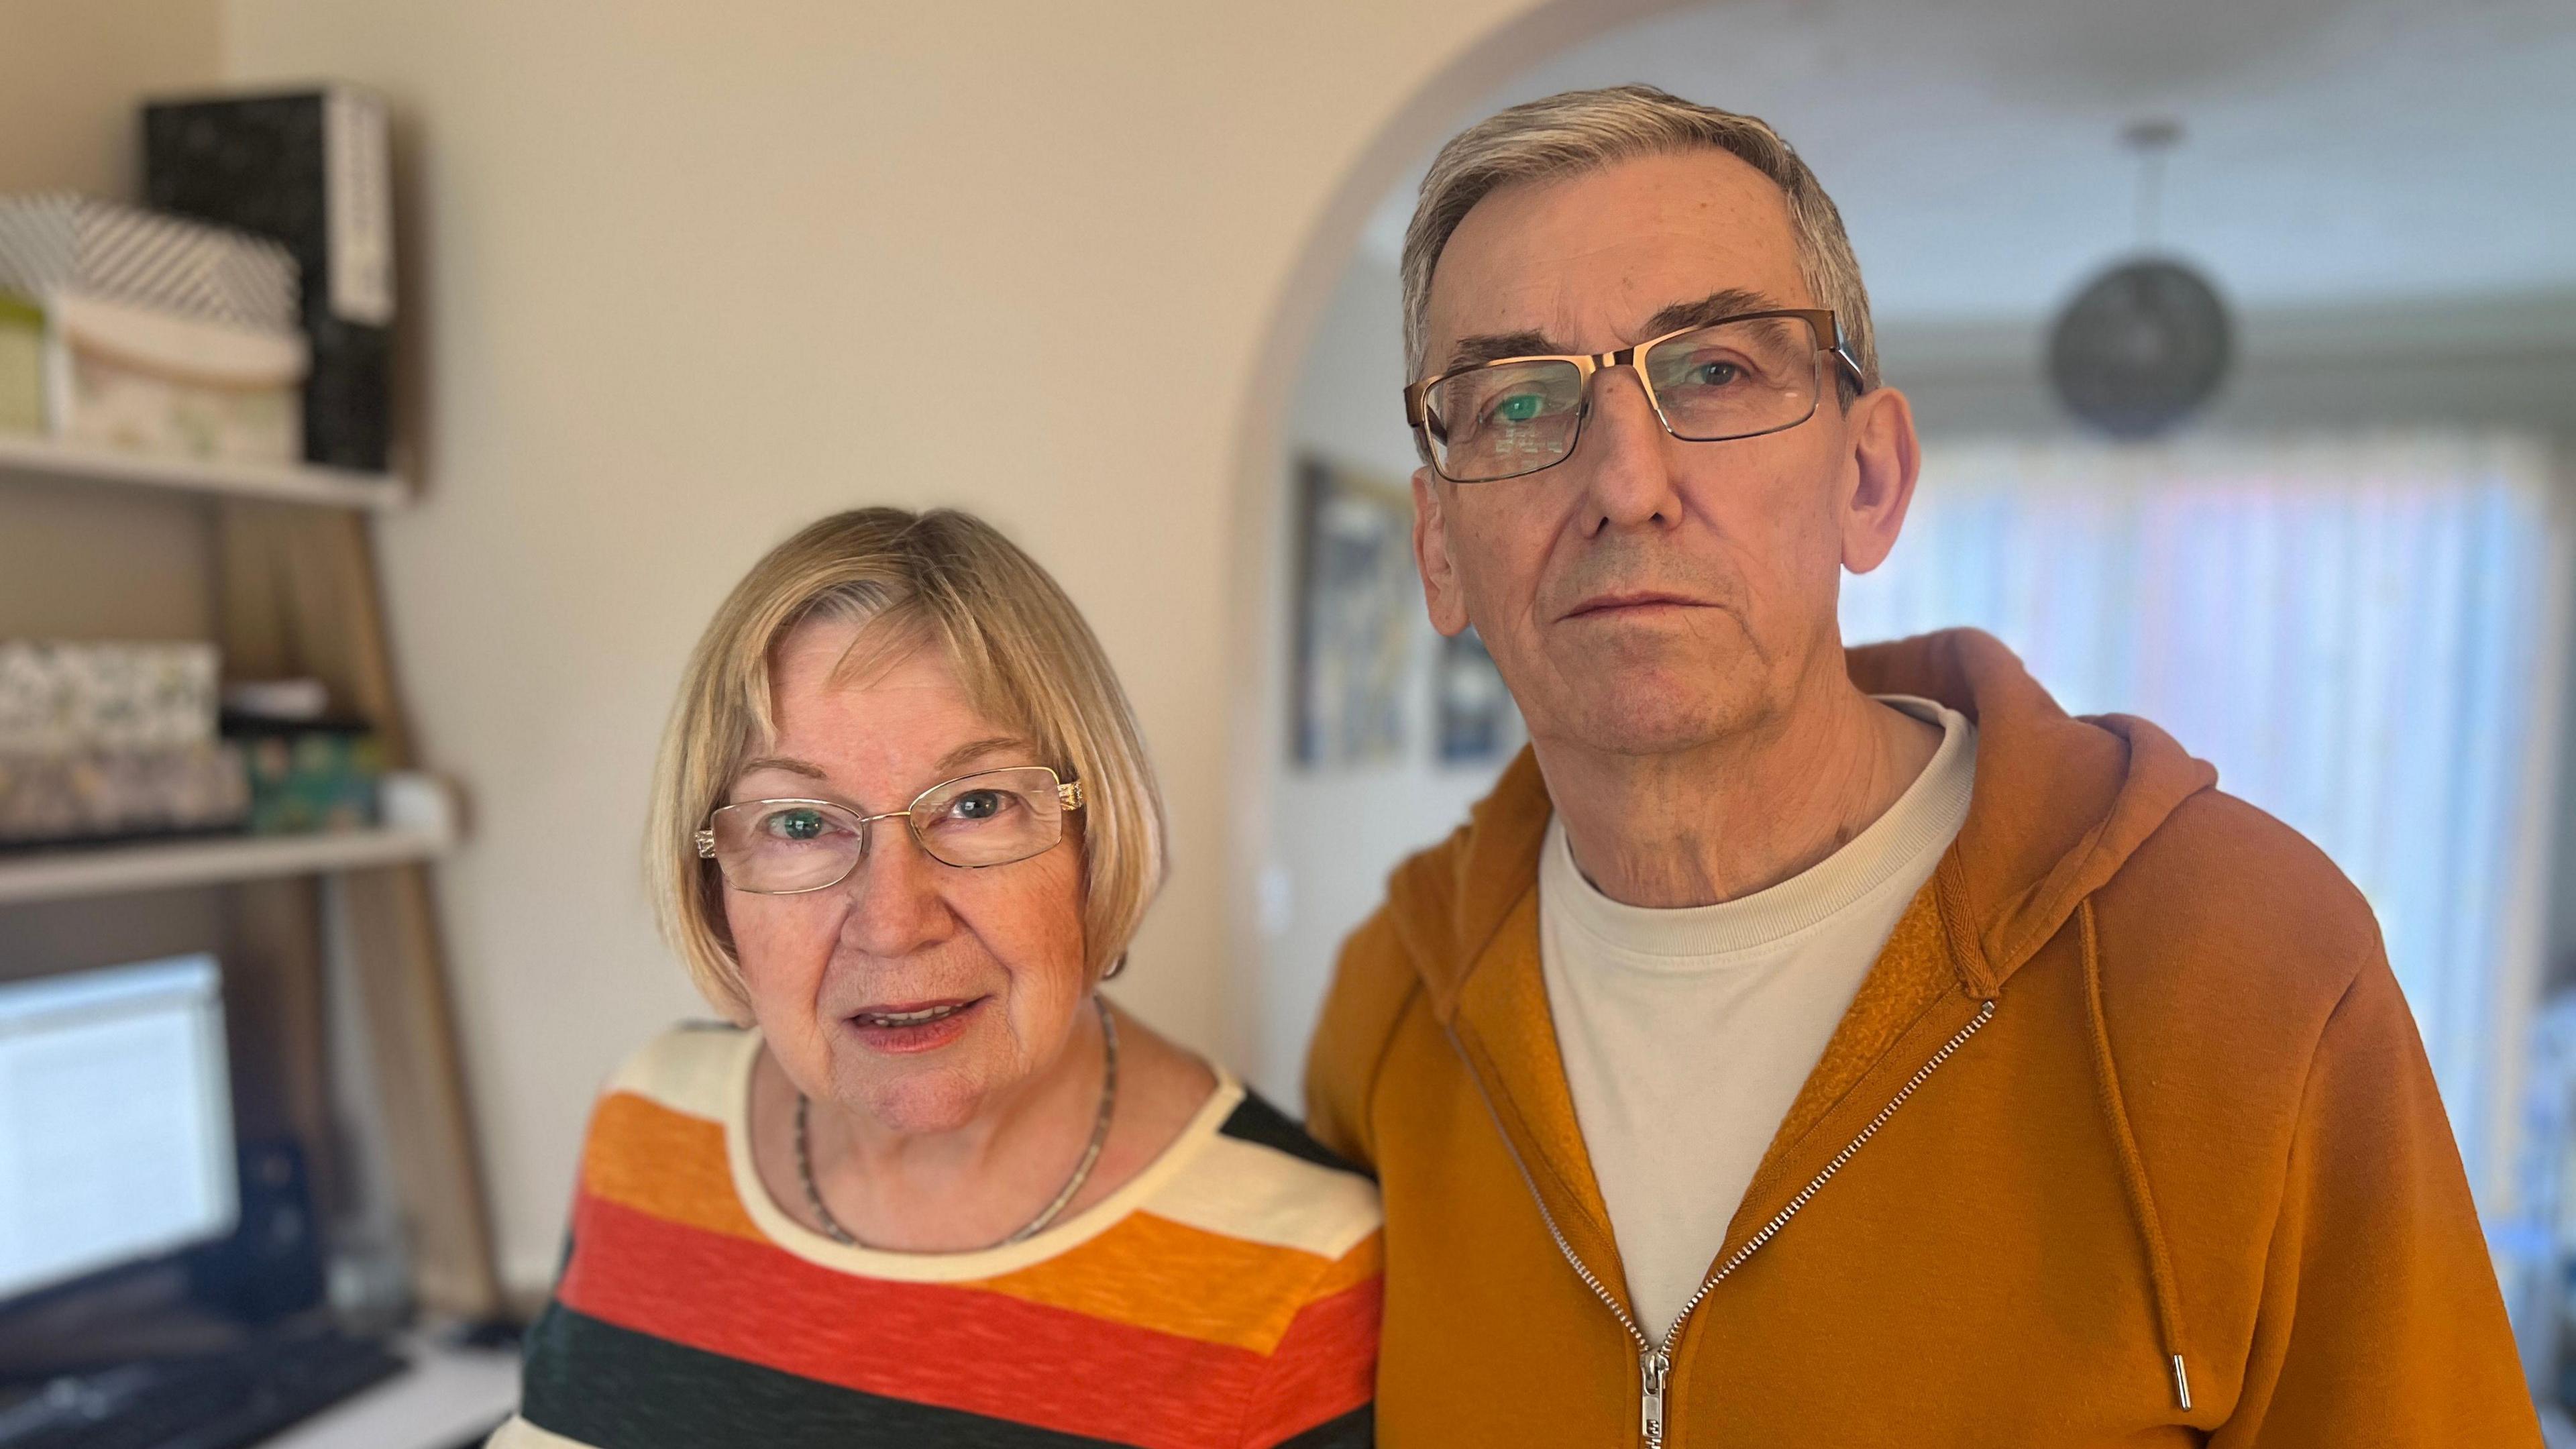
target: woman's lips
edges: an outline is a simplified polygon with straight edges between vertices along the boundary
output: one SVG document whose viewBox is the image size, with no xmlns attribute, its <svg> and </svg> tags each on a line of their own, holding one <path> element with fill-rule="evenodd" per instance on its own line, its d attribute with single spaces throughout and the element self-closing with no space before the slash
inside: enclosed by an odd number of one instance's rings
<svg viewBox="0 0 2576 1449">
<path fill-rule="evenodd" d="M 950 1044 L 963 1035 L 989 997 L 921 1002 L 871 1005 L 844 1018 L 844 1023 L 862 1044 L 874 1050 L 898 1054 L 928 1051 Z"/>
</svg>

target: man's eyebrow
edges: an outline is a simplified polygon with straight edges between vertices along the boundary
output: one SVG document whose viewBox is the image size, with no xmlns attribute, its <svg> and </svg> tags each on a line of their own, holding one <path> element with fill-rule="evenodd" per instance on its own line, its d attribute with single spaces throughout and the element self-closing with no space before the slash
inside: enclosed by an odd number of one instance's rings
<svg viewBox="0 0 2576 1449">
<path fill-rule="evenodd" d="M 1447 370 L 1454 370 L 1512 357 L 1558 355 L 1566 353 L 1568 349 L 1535 330 L 1511 333 L 1481 334 L 1462 338 L 1452 347 L 1447 360 Z"/>
<path fill-rule="evenodd" d="M 1725 289 L 1696 300 L 1667 306 L 1649 318 L 1642 330 L 1641 337 L 1655 337 L 1682 329 L 1707 325 L 1736 315 L 1781 310 L 1785 305 L 1761 293 L 1743 289 Z"/>
<path fill-rule="evenodd" d="M 1668 305 L 1649 318 L 1638 335 L 1642 339 L 1715 322 L 1734 315 L 1781 310 L 1784 304 L 1761 293 L 1746 289 L 1723 289 L 1698 299 Z M 1537 331 L 1525 331 L 1473 335 L 1460 339 L 1447 354 L 1446 370 L 1455 370 L 1509 358 L 1569 355 L 1575 350 Z"/>
</svg>

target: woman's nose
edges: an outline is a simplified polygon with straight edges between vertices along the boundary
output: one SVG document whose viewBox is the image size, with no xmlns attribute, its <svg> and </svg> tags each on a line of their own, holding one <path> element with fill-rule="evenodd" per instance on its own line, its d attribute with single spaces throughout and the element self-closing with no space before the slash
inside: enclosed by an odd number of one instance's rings
<svg viewBox="0 0 2576 1449">
<path fill-rule="evenodd" d="M 944 868 L 923 851 L 902 819 L 872 821 L 864 855 L 843 886 L 852 896 L 852 910 L 846 930 L 855 945 L 875 956 L 901 956 L 945 938 L 954 922 L 939 891 L 938 875 Z"/>
</svg>

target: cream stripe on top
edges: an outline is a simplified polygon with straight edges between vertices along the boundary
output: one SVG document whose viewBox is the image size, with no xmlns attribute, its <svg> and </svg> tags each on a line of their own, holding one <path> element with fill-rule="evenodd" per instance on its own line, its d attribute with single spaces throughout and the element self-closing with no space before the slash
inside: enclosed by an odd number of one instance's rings
<svg viewBox="0 0 2576 1449">
<path fill-rule="evenodd" d="M 995 1277 L 1048 1260 L 1096 1237 L 1140 1209 L 1209 1232 L 1337 1259 L 1375 1231 L 1380 1219 L 1374 1187 L 1366 1179 L 1224 1134 L 1220 1129 L 1245 1099 L 1246 1089 L 1230 1071 L 1215 1065 L 1218 1085 L 1171 1144 L 1141 1172 L 1108 1196 L 1024 1242 L 954 1255 L 893 1252 L 839 1244 L 797 1223 L 768 1193 L 752 1160 L 748 1123 L 751 1080 L 762 1043 L 756 1030 L 711 1030 L 673 1032 L 629 1062 L 609 1084 L 666 1108 L 722 1125 L 732 1185 L 746 1212 L 767 1237 L 786 1250 L 827 1268 L 895 1281 L 960 1282 Z"/>
</svg>

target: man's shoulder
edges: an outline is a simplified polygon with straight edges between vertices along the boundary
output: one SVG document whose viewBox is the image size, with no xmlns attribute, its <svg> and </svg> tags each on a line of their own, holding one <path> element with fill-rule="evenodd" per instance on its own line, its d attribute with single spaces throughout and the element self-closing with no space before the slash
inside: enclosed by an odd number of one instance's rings
<svg viewBox="0 0 2576 1449">
<path fill-rule="evenodd" d="M 1351 996 L 1376 1004 L 1378 1014 L 1392 1015 L 1421 984 L 1416 953 L 1422 940 L 1436 938 L 1450 926 L 1461 884 L 1459 877 L 1467 854 L 1468 827 L 1461 826 L 1443 840 L 1406 856 L 1389 874 L 1381 903 L 1346 936 L 1339 951 L 1332 992 L 1334 999 Z"/>
<path fill-rule="evenodd" d="M 1334 1151 L 1365 1163 L 1374 1157 L 1368 1118 L 1378 1073 L 1404 1014 L 1424 996 L 1424 983 L 1409 934 L 1444 930 L 1465 832 L 1407 858 L 1389 877 L 1387 898 L 1343 940 L 1305 1062 L 1309 1128 Z"/>
<path fill-rule="evenodd" d="M 2101 964 L 2107 990 L 2149 994 L 2157 1010 L 2237 1033 L 2279 1038 L 2277 1045 L 2312 1042 L 2339 1001 L 2366 970 L 2386 970 L 2380 931 L 2370 902 L 2319 847 L 2285 823 L 2241 799 L 2213 789 L 2198 792 L 2177 807 L 2095 896 Z"/>
</svg>

